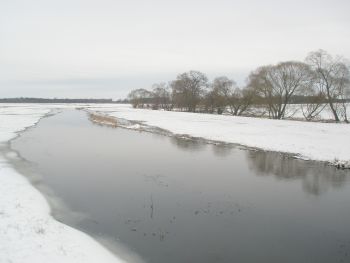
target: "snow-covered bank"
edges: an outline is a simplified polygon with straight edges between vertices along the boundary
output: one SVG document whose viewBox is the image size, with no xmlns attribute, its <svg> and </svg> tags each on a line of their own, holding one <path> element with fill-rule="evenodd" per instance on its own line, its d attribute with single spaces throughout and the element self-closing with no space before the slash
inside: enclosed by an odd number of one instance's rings
<svg viewBox="0 0 350 263">
<path fill-rule="evenodd" d="M 58 222 L 51 217 L 49 205 L 44 198 L 30 183 L 26 178 L 19 174 L 12 168 L 7 159 L 10 158 L 16 158 L 16 153 L 10 152 L 7 146 L 7 142 L 15 137 L 18 132 L 33 125 L 53 108 L 58 108 L 72 107 L 74 106 L 36 105 L 33 104 L 29 105 L 17 104 L 15 105 L 0 105 L 0 225 L 0 262 L 25 263 L 42 263 L 40 262 L 60 263 L 64 262 L 75 263 L 113 262 L 114 263 L 123 262 L 91 238 L 85 234 L 72 228 Z"/>
<path fill-rule="evenodd" d="M 105 106 L 93 107 L 89 109 L 97 111 L 119 118 L 135 121 L 140 121 L 147 125 L 154 126 L 167 130 L 175 134 L 185 134 L 195 137 L 199 137 L 211 140 L 232 143 L 267 150 L 289 153 L 297 156 L 301 158 L 328 162 L 350 166 L 350 125 L 346 124 L 324 123 L 313 123 L 296 121 L 264 119 L 245 117 L 239 117 L 205 114 L 180 112 L 157 111 L 142 109 L 134 109 L 129 105 L 107 105 Z"/>
</svg>

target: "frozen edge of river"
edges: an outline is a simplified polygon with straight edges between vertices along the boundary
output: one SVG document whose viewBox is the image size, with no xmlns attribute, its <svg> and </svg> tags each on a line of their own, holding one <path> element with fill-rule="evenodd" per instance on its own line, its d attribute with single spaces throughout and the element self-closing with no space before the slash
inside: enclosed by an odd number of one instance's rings
<svg viewBox="0 0 350 263">
<path fill-rule="evenodd" d="M 18 158 L 17 154 L 9 149 L 9 141 L 19 136 L 21 132 L 36 125 L 40 119 L 50 114 L 51 110 L 55 108 L 63 108 L 51 105 L 45 106 L 41 105 L 29 106 L 22 106 L 0 107 L 0 114 L 0 191 L 1 195 L 0 204 L 0 262 L 11 262 L 16 263 L 33 262 L 37 263 L 44 262 L 59 263 L 57 262 L 78 263 L 112 262 L 114 263 L 125 262 L 114 255 L 92 238 L 84 233 L 72 228 L 57 221 L 50 215 L 50 208 L 48 203 L 40 192 L 32 186 L 28 179 L 16 172 L 8 160 L 12 158 Z"/>
<path fill-rule="evenodd" d="M 313 123 L 296 121 L 263 119 L 246 117 L 205 114 L 181 112 L 173 112 L 142 109 L 134 109 L 129 105 L 110 105 L 103 107 L 93 107 L 87 108 L 87 111 L 102 114 L 122 120 L 126 120 L 130 122 L 119 125 L 129 129 L 155 131 L 158 129 L 174 136 L 198 139 L 212 143 L 219 143 L 236 145 L 251 149 L 276 152 L 279 152 L 295 158 L 322 162 L 342 168 L 350 168 L 350 146 L 348 138 L 348 134 L 350 134 L 350 125 L 346 124 L 320 123 Z"/>
</svg>

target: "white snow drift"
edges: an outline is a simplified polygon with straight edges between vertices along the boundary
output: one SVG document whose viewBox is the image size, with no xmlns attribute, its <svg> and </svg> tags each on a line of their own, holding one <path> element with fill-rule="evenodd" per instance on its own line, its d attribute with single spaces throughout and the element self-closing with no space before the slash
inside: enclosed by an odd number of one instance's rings
<svg viewBox="0 0 350 263">
<path fill-rule="evenodd" d="M 1 150 L 0 155 L 0 262 L 25 263 L 31 262 L 40 263 L 44 263 L 48 262 L 53 263 L 109 263 L 124 262 L 117 258 L 90 237 L 85 234 L 56 221 L 50 215 L 50 209 L 45 199 L 29 182 L 26 178 L 16 172 L 5 159 L 3 154 L 9 154 L 15 158 L 15 153 L 5 153 Z M 18 106 L 10 105 L 0 105 L 0 146 L 3 151 L 6 146 L 7 141 L 15 137 L 17 132 L 21 131 L 27 127 L 34 125 L 41 117 L 57 106 L 37 105 L 22 105 Z"/>
<path fill-rule="evenodd" d="M 130 120 L 142 122 L 147 125 L 154 126 L 167 130 L 175 134 L 183 134 L 218 141 L 238 144 L 250 147 L 259 148 L 265 150 L 283 152 L 292 154 L 301 158 L 330 162 L 334 164 L 341 163 L 346 165 L 350 165 L 350 125 L 346 124 L 305 122 L 300 121 L 278 120 L 244 117 L 240 117 L 206 114 L 179 112 L 158 111 L 143 109 L 134 109 L 129 105 L 118 105 L 112 106 L 108 106 L 91 108 L 90 110 L 99 111 L 114 117 Z"/>
</svg>

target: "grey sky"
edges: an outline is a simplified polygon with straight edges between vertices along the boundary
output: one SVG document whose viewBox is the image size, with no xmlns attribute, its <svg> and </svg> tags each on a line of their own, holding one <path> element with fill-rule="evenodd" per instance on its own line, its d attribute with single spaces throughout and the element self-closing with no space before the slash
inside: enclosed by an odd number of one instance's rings
<svg viewBox="0 0 350 263">
<path fill-rule="evenodd" d="M 244 1 L 226 0 L 178 0 L 174 1 L 158 0 L 27 0 L 0 0 L 0 97 L 30 96 L 55 97 L 100 97 L 123 98 L 131 88 L 149 88 L 153 82 L 170 80 L 179 73 L 192 69 L 203 71 L 211 77 L 224 74 L 243 84 L 248 72 L 260 65 L 274 63 L 283 60 L 303 60 L 309 51 L 321 48 L 333 54 L 341 54 L 350 59 L 350 0 L 295 0 L 291 1 L 275 0 L 248 0 Z"/>
</svg>

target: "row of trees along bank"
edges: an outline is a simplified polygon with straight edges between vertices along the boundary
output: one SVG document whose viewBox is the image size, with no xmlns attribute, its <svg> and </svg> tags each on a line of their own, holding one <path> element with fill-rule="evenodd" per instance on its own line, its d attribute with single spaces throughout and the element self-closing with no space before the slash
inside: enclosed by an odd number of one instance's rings
<svg viewBox="0 0 350 263">
<path fill-rule="evenodd" d="M 235 81 L 224 76 L 218 77 L 210 82 L 205 74 L 197 71 L 191 71 L 180 74 L 176 79 L 166 83 L 155 83 L 151 91 L 144 89 L 137 89 L 130 92 L 128 98 L 134 107 L 152 107 L 153 109 L 178 110 L 193 112 L 202 112 L 222 114 L 224 112 L 234 115 L 255 116 L 264 115 L 274 119 L 288 118 L 287 108 L 288 104 L 299 104 L 306 120 L 313 120 L 328 105 L 336 122 L 343 121 L 348 122 L 348 117 L 346 111 L 347 103 L 350 97 L 350 77 L 349 68 L 344 58 L 338 56 L 334 57 L 323 50 L 309 53 L 304 62 L 294 61 L 281 62 L 275 65 L 262 66 L 251 72 L 244 87 L 237 87 Z"/>
</svg>

